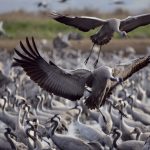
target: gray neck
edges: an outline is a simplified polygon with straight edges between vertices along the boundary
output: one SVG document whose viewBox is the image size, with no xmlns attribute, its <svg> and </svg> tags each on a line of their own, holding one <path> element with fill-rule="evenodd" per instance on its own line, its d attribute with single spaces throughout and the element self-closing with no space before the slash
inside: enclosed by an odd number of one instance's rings
<svg viewBox="0 0 150 150">
<path fill-rule="evenodd" d="M 117 131 L 114 133 L 117 135 L 114 139 L 113 144 L 116 149 L 118 147 L 117 142 L 117 140 L 121 137 L 121 133 Z"/>
</svg>

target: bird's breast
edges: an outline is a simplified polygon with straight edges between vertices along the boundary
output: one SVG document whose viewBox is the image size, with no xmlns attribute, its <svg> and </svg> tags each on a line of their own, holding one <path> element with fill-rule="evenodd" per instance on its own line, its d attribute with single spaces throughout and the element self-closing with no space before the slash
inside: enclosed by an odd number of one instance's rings
<svg viewBox="0 0 150 150">
<path fill-rule="evenodd" d="M 120 19 L 113 18 L 108 21 L 109 26 L 113 31 L 117 32 L 119 30 L 120 24 Z"/>
</svg>

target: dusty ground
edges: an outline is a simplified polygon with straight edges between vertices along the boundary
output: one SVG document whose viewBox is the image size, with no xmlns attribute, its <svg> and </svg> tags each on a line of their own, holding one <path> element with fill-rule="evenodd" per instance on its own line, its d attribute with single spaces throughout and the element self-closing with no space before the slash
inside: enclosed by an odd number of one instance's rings
<svg viewBox="0 0 150 150">
<path fill-rule="evenodd" d="M 148 46 L 149 48 L 150 46 L 150 39 L 112 39 L 110 43 L 104 46 L 103 46 L 102 50 L 105 51 L 117 51 L 123 49 L 124 49 L 129 46 L 133 47 L 138 53 L 145 53 Z M 0 39 L 0 48 L 2 49 L 6 49 L 11 50 L 16 47 L 19 43 L 20 40 L 25 40 L 23 39 Z M 84 50 L 89 50 L 89 48 L 90 48 L 92 44 L 90 40 L 88 39 L 83 39 L 85 40 L 77 41 L 71 41 L 71 48 L 76 49 L 80 49 L 86 51 Z M 51 45 L 51 41 L 49 41 L 49 45 Z"/>
<path fill-rule="evenodd" d="M 119 50 L 124 49 L 129 46 L 133 47 L 138 53 L 142 53 L 146 51 L 147 47 L 150 46 L 150 39 L 112 39 L 111 42 L 106 45 L 104 45 L 102 49 L 105 51 L 115 51 Z M 78 45 L 76 42 L 72 42 L 73 47 L 85 50 L 88 49 L 89 49 L 89 46 L 90 48 L 92 44 L 89 39 L 87 39 L 85 40 L 80 41 L 82 42 L 78 42 Z"/>
</svg>

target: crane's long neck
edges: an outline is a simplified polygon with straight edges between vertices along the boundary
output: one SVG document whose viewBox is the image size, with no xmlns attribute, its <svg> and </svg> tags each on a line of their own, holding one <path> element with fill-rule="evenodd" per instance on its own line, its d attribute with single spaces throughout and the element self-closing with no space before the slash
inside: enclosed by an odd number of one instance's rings
<svg viewBox="0 0 150 150">
<path fill-rule="evenodd" d="M 16 148 L 14 144 L 9 136 L 9 132 L 6 131 L 4 134 L 9 143 L 10 143 L 12 150 L 16 150 Z"/>
<path fill-rule="evenodd" d="M 54 124 L 54 126 L 51 132 L 52 137 L 54 135 L 56 130 L 58 126 L 58 121 L 53 120 Z"/>
<path fill-rule="evenodd" d="M 80 119 L 82 111 L 82 108 L 80 107 L 78 108 L 79 112 L 77 118 L 77 122 L 80 123 Z"/>
<path fill-rule="evenodd" d="M 17 128 L 20 129 L 23 127 L 20 121 L 21 120 L 22 108 L 20 108 L 18 115 L 17 126 L 16 130 Z"/>
<path fill-rule="evenodd" d="M 41 97 L 41 101 L 40 102 L 39 107 L 43 112 L 43 107 L 44 99 L 45 98 Z"/>
<path fill-rule="evenodd" d="M 45 98 L 42 97 L 41 108 L 43 110 L 45 110 L 44 104 L 45 102 Z"/>
<path fill-rule="evenodd" d="M 121 32 L 119 28 L 120 28 L 120 20 L 115 18 L 116 19 L 112 18 L 114 19 L 110 19 L 109 24 L 110 28 L 115 32 L 118 32 L 120 35 Z"/>
<path fill-rule="evenodd" d="M 2 109 L 3 112 L 5 112 L 6 103 L 6 99 L 4 98 L 3 97 L 4 103 Z"/>
<path fill-rule="evenodd" d="M 50 103 L 49 104 L 51 109 L 53 109 L 54 108 L 53 103 L 53 97 L 52 93 L 50 99 L 49 97 Z"/>
<path fill-rule="evenodd" d="M 119 28 L 118 27 L 116 31 L 121 37 L 122 35 L 122 30 L 121 32 Z"/>
<path fill-rule="evenodd" d="M 141 132 L 137 132 L 136 139 L 136 140 L 140 140 L 140 138 Z"/>
<path fill-rule="evenodd" d="M 25 118 L 27 113 L 28 112 L 24 111 L 22 116 L 22 120 L 21 121 L 22 125 L 24 125 Z"/>
<path fill-rule="evenodd" d="M 13 96 L 14 99 L 13 104 L 12 106 L 14 110 L 16 110 L 15 107 L 15 106 L 17 102 L 17 98 Z"/>
<path fill-rule="evenodd" d="M 41 97 L 40 97 L 38 102 L 36 110 L 39 111 L 40 111 L 40 109 Z"/>
<path fill-rule="evenodd" d="M 8 109 L 10 106 L 10 93 L 8 91 Z"/>
<path fill-rule="evenodd" d="M 113 144 L 116 149 L 118 147 L 117 142 L 117 140 L 121 137 L 121 133 L 116 131 L 115 134 L 117 135 L 114 139 Z"/>
<path fill-rule="evenodd" d="M 26 135 L 32 139 L 34 141 L 35 140 L 34 135 L 33 137 L 30 133 L 30 131 L 33 131 L 33 127 L 29 127 L 31 128 L 26 129 Z"/>
<path fill-rule="evenodd" d="M 112 106 L 113 105 L 109 104 L 108 111 L 111 115 Z"/>
<path fill-rule="evenodd" d="M 29 145 L 30 149 L 33 149 L 37 146 L 36 145 L 37 140 L 35 136 L 30 134 L 30 131 L 34 131 L 34 126 L 30 124 L 32 126 L 30 128 L 26 129 L 26 135 L 33 140 L 34 143 L 34 148 L 33 147 L 33 146 L 30 145 L 30 142 Z M 35 130 L 35 132 L 36 132 L 36 131 Z"/>
</svg>

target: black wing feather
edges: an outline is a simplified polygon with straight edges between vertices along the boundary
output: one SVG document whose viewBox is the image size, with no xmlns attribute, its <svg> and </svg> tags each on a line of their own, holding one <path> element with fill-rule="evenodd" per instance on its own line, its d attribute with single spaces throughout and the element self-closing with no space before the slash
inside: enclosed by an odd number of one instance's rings
<svg viewBox="0 0 150 150">
<path fill-rule="evenodd" d="M 114 72 L 115 72 L 113 76 L 116 76 L 122 78 L 123 80 L 124 81 L 128 79 L 130 77 L 135 73 L 145 67 L 150 63 L 150 55 L 144 57 L 142 57 L 138 59 L 136 59 L 133 63 L 128 65 L 123 68 L 124 69 L 114 70 Z M 106 93 L 105 98 L 108 97 L 110 97 L 108 96 L 112 93 L 113 89 L 120 83 L 112 83 L 112 84 L 108 92 Z"/>
<path fill-rule="evenodd" d="M 57 21 L 67 25 L 75 27 L 82 31 L 86 32 L 92 29 L 96 29 L 95 28 L 100 26 L 104 24 L 106 21 L 95 17 L 91 17 L 81 16 L 80 17 L 74 16 L 67 16 L 55 13 L 52 13 L 50 14 L 51 18 L 52 18 Z"/>
<path fill-rule="evenodd" d="M 120 25 L 120 29 L 123 31 L 129 32 L 137 28 L 137 27 L 144 26 L 150 24 L 150 14 L 142 14 L 144 15 L 133 16 L 132 18 L 132 16 L 122 20 Z"/>
<path fill-rule="evenodd" d="M 87 79 L 91 74 L 91 72 L 87 70 L 81 70 L 68 73 L 58 67 L 52 62 L 48 63 L 43 59 L 39 53 L 37 48 L 33 36 L 32 39 L 33 48 L 28 38 L 26 38 L 26 41 L 28 48 L 27 50 L 21 41 L 20 45 L 25 55 L 21 53 L 16 49 L 15 50 L 16 54 L 20 57 L 18 58 L 14 58 L 15 62 L 15 66 L 20 66 L 24 69 L 28 76 L 42 88 L 47 91 L 54 94 L 71 100 L 76 100 L 81 98 L 79 97 L 82 97 Z M 80 75 L 82 72 L 82 76 Z"/>
<path fill-rule="evenodd" d="M 33 54 L 32 54 L 28 51 L 26 49 L 21 41 L 20 42 L 20 46 L 21 48 L 24 52 L 25 53 L 32 58 L 35 58 Z"/>
</svg>

